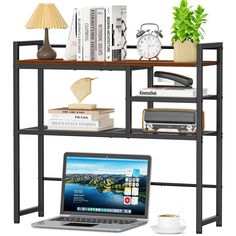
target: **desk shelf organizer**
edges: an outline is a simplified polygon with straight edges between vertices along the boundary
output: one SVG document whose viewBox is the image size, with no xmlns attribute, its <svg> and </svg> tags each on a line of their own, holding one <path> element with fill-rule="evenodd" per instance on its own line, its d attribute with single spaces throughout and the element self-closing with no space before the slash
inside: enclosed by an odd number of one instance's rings
<svg viewBox="0 0 236 236">
<path fill-rule="evenodd" d="M 154 60 L 148 61 L 130 60 L 111 62 L 77 61 L 64 61 L 59 59 L 53 60 L 40 60 L 36 59 L 28 60 L 20 60 L 20 48 L 34 45 L 38 48 L 42 46 L 43 41 L 22 41 L 13 43 L 14 70 L 13 77 L 14 111 L 14 223 L 20 223 L 20 216 L 32 213 L 37 212 L 40 217 L 44 216 L 44 181 L 60 181 L 60 178 L 48 177 L 44 176 L 44 135 L 107 137 L 154 139 L 185 140 L 191 140 L 196 142 L 196 183 L 181 183 L 151 182 L 152 186 L 196 187 L 196 233 L 202 233 L 202 226 L 216 221 L 216 226 L 222 226 L 222 75 L 223 43 L 209 43 L 197 45 L 197 63 L 178 63 L 167 60 L 162 60 L 158 61 Z M 48 130 L 44 123 L 44 70 L 94 70 L 125 71 L 126 75 L 126 99 L 125 128 L 116 128 L 109 130 L 97 132 L 85 131 Z M 197 134 L 163 134 L 145 133 L 140 129 L 132 129 L 132 102 L 146 102 L 148 108 L 152 108 L 154 102 L 196 103 L 197 113 Z M 132 72 L 136 70 L 147 70 L 147 87 L 153 87 L 153 73 L 154 67 L 192 67 L 196 69 L 197 87 L 197 98 L 175 97 L 144 97 L 132 95 Z M 34 135 L 38 136 L 38 206 L 26 209 L 20 209 L 20 170 L 19 166 L 20 160 L 20 139 L 21 135 Z M 20 129 L 20 108 L 19 104 L 20 98 L 20 90 L 19 86 L 20 80 L 20 69 L 34 69 L 38 71 L 38 126 Z M 203 172 L 203 157 L 202 148 L 204 136 L 210 136 L 216 139 L 216 184 L 203 184 L 202 174 Z M 210 131 L 202 131 L 202 113 L 204 100 L 216 100 L 216 130 Z M 205 219 L 202 218 L 202 210 L 203 206 L 202 195 L 203 188 L 212 188 L 216 189 L 216 215 Z M 217 94 L 204 96 L 202 95 L 203 87 L 203 66 L 216 66 L 216 76 Z M 216 53 L 216 61 L 203 61 L 203 52 L 209 50 L 214 50 Z M 172 50 L 173 46 L 163 46 L 162 50 Z M 62 48 L 66 45 L 53 45 L 54 48 Z M 137 46 L 128 46 L 128 49 L 135 49 Z"/>
</svg>

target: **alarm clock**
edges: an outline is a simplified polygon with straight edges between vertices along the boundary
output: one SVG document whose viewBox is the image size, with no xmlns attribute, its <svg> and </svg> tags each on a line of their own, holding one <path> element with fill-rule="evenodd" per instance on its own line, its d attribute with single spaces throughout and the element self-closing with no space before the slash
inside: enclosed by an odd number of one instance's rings
<svg viewBox="0 0 236 236">
<path fill-rule="evenodd" d="M 140 55 L 140 60 L 143 58 L 149 59 L 150 60 L 154 58 L 155 58 L 158 60 L 159 60 L 158 56 L 161 50 L 161 42 L 159 38 L 159 37 L 162 38 L 163 36 L 160 29 L 158 25 L 154 23 L 144 23 L 146 24 L 142 24 L 136 35 L 137 38 L 139 38 L 137 44 L 137 50 Z M 148 25 L 153 27 L 154 25 L 156 29 L 151 31 L 151 29 L 148 29 L 144 30 L 143 27 Z"/>
</svg>

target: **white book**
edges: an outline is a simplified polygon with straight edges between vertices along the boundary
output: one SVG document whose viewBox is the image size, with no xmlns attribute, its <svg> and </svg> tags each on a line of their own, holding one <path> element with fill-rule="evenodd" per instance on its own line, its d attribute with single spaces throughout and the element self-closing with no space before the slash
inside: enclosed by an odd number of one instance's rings
<svg viewBox="0 0 236 236">
<path fill-rule="evenodd" d="M 83 59 L 83 40 L 82 29 L 83 21 L 82 12 L 82 8 L 79 8 L 77 11 L 77 61 L 82 61 Z"/>
<path fill-rule="evenodd" d="M 77 56 L 77 31 L 76 33 L 77 25 L 77 9 L 74 9 L 73 14 L 70 30 L 68 39 L 66 47 L 65 54 L 63 59 L 66 60 L 76 60 Z"/>
<path fill-rule="evenodd" d="M 87 129 L 94 128 L 105 127 L 109 126 L 113 126 L 114 124 L 114 120 L 112 119 L 108 119 L 104 121 L 89 121 L 71 120 L 67 120 L 53 119 L 49 119 L 48 122 L 48 126 L 53 127 L 53 126 L 57 127 L 72 128 L 89 128 Z"/>
<path fill-rule="evenodd" d="M 85 128 L 87 127 L 83 128 L 82 127 L 78 128 L 72 127 L 68 127 L 52 126 L 48 125 L 48 129 L 51 130 L 66 130 L 81 131 L 99 131 L 108 130 L 114 128 L 114 126 L 113 125 L 101 127 L 95 128 Z"/>
<path fill-rule="evenodd" d="M 197 97 L 197 92 L 196 88 L 173 88 L 167 87 L 163 88 L 159 87 L 161 88 L 147 88 L 139 89 L 138 94 L 138 96 L 143 96 L 160 97 Z M 203 88 L 203 96 L 206 96 L 208 92 L 207 88 Z"/>
<path fill-rule="evenodd" d="M 57 113 L 50 113 L 50 119 L 68 120 L 72 120 L 87 121 L 100 121 L 109 119 L 109 114 L 92 115 L 90 114 L 73 114 Z"/>
<path fill-rule="evenodd" d="M 91 8 L 90 11 L 90 59 L 91 61 L 95 61 L 96 60 L 95 56 L 96 44 L 96 10 L 95 8 Z"/>
<path fill-rule="evenodd" d="M 123 9 L 122 7 L 121 14 L 122 23 L 121 21 L 122 26 L 122 30 L 121 43 L 121 50 L 122 48 L 121 55 L 121 60 L 122 60 L 126 59 L 127 55 L 127 10 L 125 6 Z"/>
<path fill-rule="evenodd" d="M 90 61 L 90 11 L 91 7 L 86 7 L 82 8 L 82 13 L 83 23 L 82 27 L 83 43 L 83 61 Z"/>
<path fill-rule="evenodd" d="M 122 44 L 122 11 L 123 13 L 124 20 L 126 20 L 126 12 L 125 15 L 126 10 L 126 6 L 109 6 L 107 7 L 106 8 L 106 61 L 114 61 L 121 60 Z"/>
<path fill-rule="evenodd" d="M 96 46 L 95 53 L 96 61 L 104 61 L 105 59 L 105 29 L 106 31 L 105 22 L 105 8 L 97 8 L 96 11 Z"/>
</svg>

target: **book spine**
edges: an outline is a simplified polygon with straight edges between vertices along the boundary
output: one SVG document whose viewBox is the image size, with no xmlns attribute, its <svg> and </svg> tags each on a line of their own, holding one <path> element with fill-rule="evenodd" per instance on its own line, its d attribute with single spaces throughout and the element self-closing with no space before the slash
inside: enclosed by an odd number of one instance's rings
<svg viewBox="0 0 236 236">
<path fill-rule="evenodd" d="M 121 43 L 122 29 L 122 25 L 121 14 L 122 6 L 114 6 L 112 9 L 112 25 L 112 43 L 111 45 L 112 61 L 117 61 L 121 60 Z"/>
<path fill-rule="evenodd" d="M 112 43 L 112 8 L 111 6 L 106 8 L 106 41 L 105 39 L 106 45 L 106 61 L 112 61 L 112 53 L 111 49 Z"/>
<path fill-rule="evenodd" d="M 82 23 L 83 25 L 82 21 L 83 17 L 82 16 L 82 9 L 78 9 L 77 14 L 77 61 L 82 61 L 83 59 L 83 42 L 82 44 L 83 40 L 81 39 L 83 39 L 82 32 Z"/>
<path fill-rule="evenodd" d="M 83 11 L 82 15 L 83 19 L 83 28 L 82 32 L 83 36 L 83 61 L 90 61 L 90 8 L 88 7 L 84 7 L 82 11 Z"/>
<path fill-rule="evenodd" d="M 49 113 L 55 113 L 70 114 L 88 114 L 99 115 L 99 111 L 81 111 L 83 110 L 79 111 L 70 109 L 71 110 L 49 110 Z"/>
<path fill-rule="evenodd" d="M 52 127 L 54 126 L 58 127 L 71 128 L 97 128 L 102 127 L 109 126 L 113 125 L 113 119 L 110 119 L 103 122 L 99 121 L 87 121 L 67 120 L 53 119 L 49 119 L 48 121 L 48 125 Z"/>
<path fill-rule="evenodd" d="M 92 110 L 83 110 L 73 109 L 63 108 L 57 109 L 57 108 L 55 109 L 50 109 L 49 108 L 48 113 L 52 114 L 51 113 L 72 114 L 84 114 L 89 115 L 87 114 L 95 115 L 108 114 L 114 112 L 114 109 L 110 108 L 111 109 L 106 108 L 108 109 Z"/>
<path fill-rule="evenodd" d="M 122 29 L 124 30 L 126 26 L 125 22 L 126 20 L 126 6 L 112 6 L 106 8 L 106 60 L 109 61 L 115 61 L 122 60 L 122 52 L 123 50 L 123 57 L 127 56 L 126 55 L 124 51 L 125 49 L 126 51 L 126 38 L 122 38 L 123 33 L 124 35 L 124 31 L 122 31 Z M 122 16 L 123 18 L 123 23 L 125 24 L 122 24 Z M 124 47 L 124 50 L 121 49 Z"/>
<path fill-rule="evenodd" d="M 121 22 L 122 26 L 121 30 L 122 28 L 121 37 L 121 60 L 122 60 L 126 59 L 127 55 L 127 11 L 126 6 L 124 6 L 121 11 Z"/>
<path fill-rule="evenodd" d="M 139 89 L 138 95 L 141 96 L 157 96 L 158 95 L 158 91 L 154 89 L 155 90 L 147 89 L 149 90 L 145 89 L 141 89 L 140 91 Z"/>
<path fill-rule="evenodd" d="M 111 125 L 97 128 L 91 128 L 81 127 L 77 128 L 71 127 L 66 127 L 52 126 L 48 125 L 48 129 L 51 130 L 70 130 L 77 131 L 75 130 L 82 131 L 97 131 L 95 132 L 109 129 L 111 129 L 115 126 Z"/>
<path fill-rule="evenodd" d="M 150 96 L 167 97 L 195 97 L 197 96 L 197 92 L 195 88 L 183 88 L 177 89 L 171 88 L 173 89 L 165 88 L 146 88 L 138 90 L 138 94 L 140 96 Z M 207 89 L 205 88 L 203 88 L 203 96 L 207 95 Z"/>
<path fill-rule="evenodd" d="M 90 11 L 90 59 L 91 61 L 95 61 L 96 60 L 95 56 L 96 44 L 95 46 L 96 42 L 96 18 L 95 16 L 96 10 L 95 8 L 91 8 Z"/>
<path fill-rule="evenodd" d="M 97 23 L 96 26 L 96 60 L 99 61 L 104 61 L 105 59 L 105 9 L 103 8 L 99 9 L 97 9 L 96 12 Z"/>
<path fill-rule="evenodd" d="M 71 23 L 69 35 L 66 47 L 65 54 L 63 59 L 66 60 L 76 60 L 77 56 L 77 19 L 77 9 L 74 9 L 73 14 L 72 21 Z"/>
<path fill-rule="evenodd" d="M 50 113 L 50 118 L 52 119 L 67 120 L 71 120 L 88 121 L 100 121 L 109 119 L 109 114 L 94 115 L 84 114 L 71 114 L 55 113 Z"/>
</svg>

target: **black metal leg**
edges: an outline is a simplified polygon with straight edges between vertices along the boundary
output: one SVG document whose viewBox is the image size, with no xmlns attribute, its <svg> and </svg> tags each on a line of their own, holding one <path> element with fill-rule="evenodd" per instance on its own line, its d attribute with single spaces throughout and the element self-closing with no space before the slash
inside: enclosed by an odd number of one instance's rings
<svg viewBox="0 0 236 236">
<path fill-rule="evenodd" d="M 14 141 L 13 139 L 14 145 L 14 223 L 19 223 L 20 221 L 20 147 L 19 149 L 20 143 L 20 139 L 18 131 L 20 126 L 19 115 L 20 106 L 19 101 L 19 69 L 17 68 L 16 61 L 19 57 L 19 50 L 18 45 L 15 41 L 13 47 L 13 57 L 14 59 L 13 63 L 14 67 L 13 76 L 13 102 L 14 112 L 13 110 L 14 118 Z"/>
<path fill-rule="evenodd" d="M 43 181 L 44 175 L 44 137 L 42 133 L 42 131 L 44 127 L 44 77 L 43 70 L 41 69 L 39 70 L 38 71 L 38 125 L 40 133 L 38 136 L 38 204 L 39 208 L 38 213 L 39 216 L 44 216 L 44 179 Z"/>
<path fill-rule="evenodd" d="M 218 61 L 217 68 L 217 137 L 216 146 L 217 150 L 216 155 L 216 182 L 217 186 L 216 193 L 216 212 L 217 218 L 216 225 L 218 226 L 222 226 L 222 70 L 223 64 L 222 59 L 223 61 L 223 49 L 222 47 L 217 49 L 217 63 Z"/>
<path fill-rule="evenodd" d="M 202 114 L 202 92 L 203 86 L 202 82 L 203 74 L 203 68 L 202 64 L 203 56 L 202 49 L 200 45 L 197 45 L 197 133 L 196 154 L 196 180 L 197 184 L 196 193 L 196 233 L 202 233 L 202 164 Z"/>
<path fill-rule="evenodd" d="M 19 150 L 19 136 L 18 134 L 14 134 L 14 223 L 19 223 L 20 221 L 20 169 Z"/>
<path fill-rule="evenodd" d="M 132 125 L 132 104 L 131 100 L 132 94 L 132 71 L 131 67 L 126 67 L 126 133 L 131 133 Z"/>
<path fill-rule="evenodd" d="M 153 67 L 149 67 L 147 70 L 147 77 L 148 85 L 147 83 L 149 89 L 150 86 L 151 87 L 153 87 Z M 153 102 L 148 102 L 148 108 L 153 108 Z"/>
</svg>

